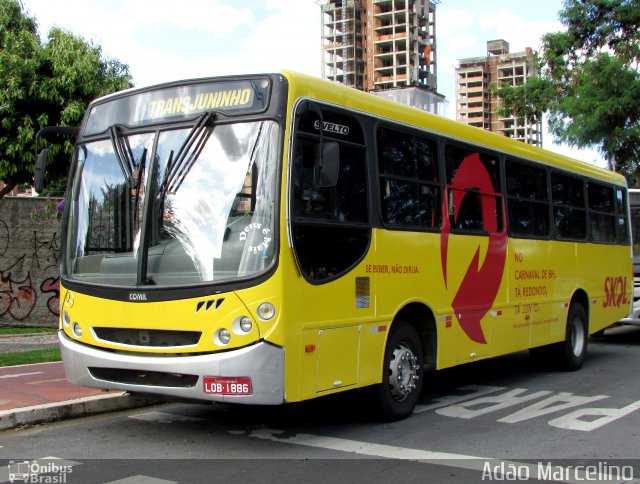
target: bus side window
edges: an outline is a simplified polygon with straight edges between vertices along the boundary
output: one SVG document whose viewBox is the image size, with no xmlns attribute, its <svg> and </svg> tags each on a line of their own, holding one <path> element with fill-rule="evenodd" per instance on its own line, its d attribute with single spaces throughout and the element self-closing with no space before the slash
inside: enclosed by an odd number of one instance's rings
<svg viewBox="0 0 640 484">
<path fill-rule="evenodd" d="M 617 242 L 621 244 L 629 244 L 629 234 L 627 220 L 627 203 L 625 191 L 619 188 L 616 188 L 616 203 L 617 225 Z"/>
<path fill-rule="evenodd" d="M 584 191 L 584 183 L 582 179 L 574 176 L 557 173 L 552 173 L 551 178 L 555 235 L 559 240 L 583 240 L 587 238 L 586 209 Z"/>
<path fill-rule="evenodd" d="M 389 225 L 412 228 L 431 229 L 439 227 L 440 223 L 441 203 L 437 149 L 436 142 L 421 135 L 407 133 L 384 127 L 377 130 L 377 147 L 379 164 L 381 195 L 381 212 L 384 222 Z"/>
<path fill-rule="evenodd" d="M 508 207 L 508 221 L 511 234 L 515 236 L 543 238 L 548 238 L 550 233 L 549 198 L 548 194 L 547 171 L 543 168 L 507 159 L 505 166 L 506 191 Z"/>
<path fill-rule="evenodd" d="M 616 226 L 616 210 L 613 187 L 607 186 L 602 184 L 589 182 L 587 188 L 590 228 L 593 241 L 614 243 L 617 239 Z"/>
<path fill-rule="evenodd" d="M 462 200 L 459 206 L 457 216 L 454 215 L 455 204 L 453 198 L 454 190 L 450 190 L 450 195 L 449 214 L 451 227 L 463 231 L 483 231 L 483 221 L 481 203 L 482 196 L 479 192 L 471 190 L 464 192 Z"/>
<path fill-rule="evenodd" d="M 499 173 L 500 168 L 498 158 L 488 153 L 451 145 L 446 145 L 445 152 L 446 181 L 448 190 L 448 212 L 450 226 L 454 231 L 489 234 L 504 231 L 502 200 L 500 192 Z"/>
</svg>

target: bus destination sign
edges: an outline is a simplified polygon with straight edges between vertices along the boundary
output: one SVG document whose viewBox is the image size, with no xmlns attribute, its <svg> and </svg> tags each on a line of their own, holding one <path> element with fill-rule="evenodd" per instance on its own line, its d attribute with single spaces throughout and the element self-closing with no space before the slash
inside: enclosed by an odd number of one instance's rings
<svg viewBox="0 0 640 484">
<path fill-rule="evenodd" d="M 90 108 L 83 134 L 87 135 L 100 133 L 116 124 L 133 127 L 145 124 L 166 121 L 171 122 L 191 118 L 195 115 L 208 111 L 219 111 L 225 113 L 249 114 L 264 112 L 269 104 L 270 80 L 264 79 L 224 81 L 190 84 L 134 93 L 121 97 L 117 97 L 98 103 Z"/>
</svg>

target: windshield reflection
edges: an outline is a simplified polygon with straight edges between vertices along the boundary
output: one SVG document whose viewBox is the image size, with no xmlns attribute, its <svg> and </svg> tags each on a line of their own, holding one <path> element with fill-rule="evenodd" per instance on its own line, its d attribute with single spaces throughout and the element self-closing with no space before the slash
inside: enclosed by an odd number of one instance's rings
<svg viewBox="0 0 640 484">
<path fill-rule="evenodd" d="M 179 162 L 177 154 L 193 131 L 191 127 L 159 132 L 152 162 L 151 157 L 156 134 L 123 136 L 132 166 L 130 175 L 114 152 L 114 144 L 109 140 L 86 143 L 79 151 L 68 229 L 69 249 L 65 257 L 66 275 L 72 279 L 103 284 L 127 286 L 153 285 L 170 286 L 229 280 L 258 273 L 268 268 L 274 260 L 273 232 L 275 200 L 275 174 L 278 136 L 278 125 L 270 121 L 208 126 Z"/>
</svg>

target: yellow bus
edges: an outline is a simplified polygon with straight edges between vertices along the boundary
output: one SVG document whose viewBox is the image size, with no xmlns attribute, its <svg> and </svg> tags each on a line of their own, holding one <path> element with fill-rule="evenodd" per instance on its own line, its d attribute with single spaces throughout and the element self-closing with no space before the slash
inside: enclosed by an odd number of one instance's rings
<svg viewBox="0 0 640 484">
<path fill-rule="evenodd" d="M 629 314 L 633 278 L 626 182 L 617 174 L 323 80 L 286 71 L 278 74 L 197 79 L 116 93 L 91 103 L 78 131 L 69 180 L 62 235 L 60 343 L 67 379 L 78 385 L 209 401 L 254 404 L 295 402 L 368 386 L 369 403 L 387 420 L 410 415 L 423 389 L 423 373 L 527 349 L 572 370 L 583 364 L 589 335 Z M 42 175 L 45 154 L 37 165 Z"/>
</svg>

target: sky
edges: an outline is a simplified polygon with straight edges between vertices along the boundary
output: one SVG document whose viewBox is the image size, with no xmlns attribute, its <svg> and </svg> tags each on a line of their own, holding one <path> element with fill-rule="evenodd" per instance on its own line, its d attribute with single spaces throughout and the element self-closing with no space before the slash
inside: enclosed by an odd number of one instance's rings
<svg viewBox="0 0 640 484">
<path fill-rule="evenodd" d="M 320 8 L 316 0 L 145 0 L 21 0 L 27 12 L 36 19 L 41 38 L 44 42 L 51 27 L 60 27 L 102 47 L 103 54 L 128 65 L 136 86 L 140 87 L 173 80 L 221 75 L 272 72 L 288 69 L 321 77 L 321 21 Z M 487 40 L 503 39 L 510 43 L 510 52 L 519 52 L 529 47 L 539 51 L 541 35 L 562 29 L 557 16 L 564 0 L 538 0 L 534 2 L 507 0 L 441 0 L 436 9 L 436 32 L 438 75 L 438 90 L 449 102 L 448 116 L 455 120 L 455 68 L 459 59 L 486 55 Z M 543 147 L 600 166 L 605 164 L 598 152 L 588 150 L 578 150 L 554 144 L 552 135 L 544 133 Z"/>
</svg>

